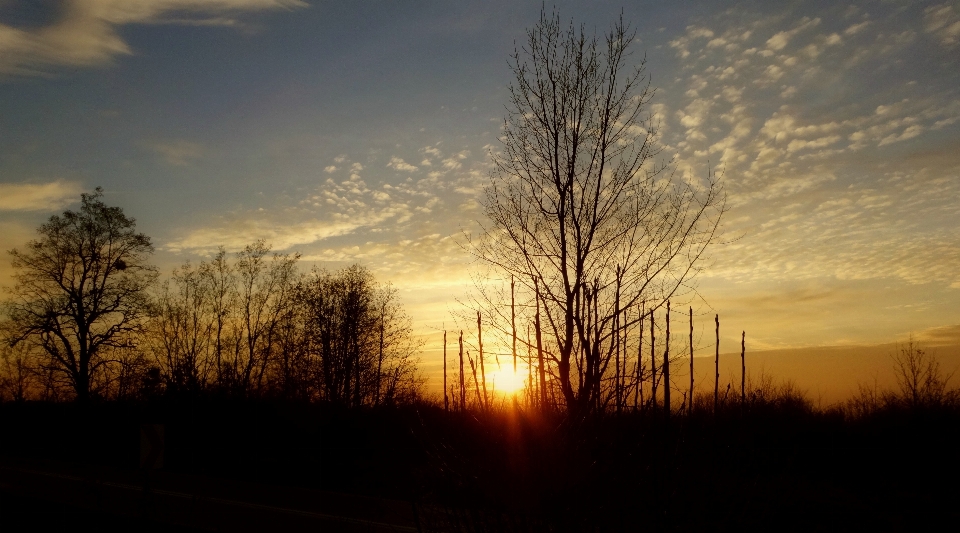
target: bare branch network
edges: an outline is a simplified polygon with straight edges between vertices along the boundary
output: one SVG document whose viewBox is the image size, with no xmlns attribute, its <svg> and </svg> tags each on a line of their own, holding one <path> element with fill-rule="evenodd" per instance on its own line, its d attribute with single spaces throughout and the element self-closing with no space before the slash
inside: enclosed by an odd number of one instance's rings
<svg viewBox="0 0 960 533">
<path fill-rule="evenodd" d="M 572 25 L 564 29 L 556 13 L 544 14 L 512 58 L 513 81 L 502 134 L 503 150 L 493 156 L 495 167 L 483 201 L 487 222 L 466 244 L 473 254 L 501 277 L 514 279 L 512 297 L 524 323 L 536 323 L 549 374 L 555 378 L 560 404 L 579 413 L 603 409 L 609 396 L 622 405 L 627 374 L 640 378 L 640 368 L 626 369 L 625 331 L 682 291 L 701 270 L 706 250 L 718 240 L 725 199 L 722 186 L 712 173 L 700 182 L 679 179 L 668 162 L 658 162 L 658 125 L 647 110 L 654 93 L 642 59 L 635 68 L 628 65 L 634 32 L 620 19 L 601 40 Z M 474 306 L 502 320 L 502 302 L 509 301 L 504 291 L 480 283 Z M 500 329 L 515 332 L 516 312 Z"/>
</svg>

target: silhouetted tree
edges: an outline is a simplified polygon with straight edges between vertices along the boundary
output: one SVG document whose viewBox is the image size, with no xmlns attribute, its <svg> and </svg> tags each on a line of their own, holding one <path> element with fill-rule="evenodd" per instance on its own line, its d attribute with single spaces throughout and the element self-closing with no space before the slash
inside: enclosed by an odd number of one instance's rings
<svg viewBox="0 0 960 533">
<path fill-rule="evenodd" d="M 34 375 L 35 371 L 31 364 L 30 347 L 23 342 L 16 346 L 5 345 L 0 348 L 0 401 L 10 400 L 18 402 L 24 401 L 30 394 L 35 379 Z"/>
<path fill-rule="evenodd" d="M 412 335 L 411 322 L 404 312 L 394 289 L 377 282 L 368 270 L 358 265 L 333 273 L 319 269 L 306 276 L 297 269 L 298 254 L 269 254 L 269 247 L 262 240 L 244 248 L 232 260 L 222 248 L 212 259 L 193 266 L 188 263 L 177 269 L 156 294 L 146 345 L 157 371 L 146 379 L 152 383 L 144 389 L 153 394 L 197 394 L 205 391 L 236 396 L 275 397 L 303 401 L 316 400 L 349 406 L 405 402 L 419 397 L 422 380 L 416 365 L 420 345 Z"/>
<path fill-rule="evenodd" d="M 136 231 L 135 219 L 125 216 L 121 208 L 108 206 L 102 202 L 103 191 L 99 187 L 93 193 L 81 195 L 81 209 L 53 216 L 38 228 L 39 238 L 28 243 L 23 250 L 10 250 L 16 283 L 7 304 L 7 331 L 12 344 L 27 343 L 45 355 L 43 365 L 51 377 L 66 382 L 73 390 L 76 400 L 82 402 L 89 398 L 93 386 L 106 383 L 100 375 L 108 365 L 118 361 L 110 353 L 132 347 L 147 315 L 147 287 L 156 279 L 156 270 L 146 262 L 153 250 L 149 237 Z"/>
<path fill-rule="evenodd" d="M 307 350 L 318 362 L 318 392 L 320 401 L 351 406 L 402 403 L 416 398 L 421 392 L 422 380 L 417 369 L 415 356 L 421 346 L 412 336 L 411 322 L 401 308 L 395 289 L 378 284 L 368 270 L 358 265 L 334 273 L 316 270 L 306 280 L 299 298 L 305 307 L 305 330 Z"/>
<path fill-rule="evenodd" d="M 613 319 L 645 298 L 656 309 L 697 273 L 705 249 L 716 240 L 724 203 L 722 188 L 712 177 L 700 183 L 675 179 L 665 164 L 657 164 L 657 124 L 645 112 L 653 94 L 641 60 L 636 68 L 628 67 L 629 49 L 635 34 L 621 19 L 601 41 L 573 25 L 564 30 L 557 14 L 543 13 L 522 47 L 512 56 L 513 81 L 503 133 L 503 151 L 494 155 L 495 168 L 483 204 L 489 223 L 472 243 L 475 254 L 497 270 L 514 276 L 529 296 L 537 284 L 544 323 L 544 350 L 567 408 L 581 411 L 600 408 L 610 378 L 606 376 L 620 332 L 613 329 L 630 327 L 639 317 L 615 325 Z M 487 303 L 498 305 L 497 298 L 487 297 Z"/>
<path fill-rule="evenodd" d="M 907 342 L 898 346 L 892 357 L 894 364 L 894 371 L 899 393 L 899 401 L 911 408 L 940 406 L 949 398 L 955 396 L 957 392 L 948 390 L 947 384 L 952 375 L 945 375 L 941 370 L 939 361 L 936 357 L 929 353 L 911 336 Z"/>
</svg>

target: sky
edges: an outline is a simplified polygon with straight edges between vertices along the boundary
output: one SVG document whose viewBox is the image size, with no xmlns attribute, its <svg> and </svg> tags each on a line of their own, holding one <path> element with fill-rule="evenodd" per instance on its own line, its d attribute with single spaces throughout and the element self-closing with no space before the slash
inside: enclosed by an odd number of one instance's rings
<svg viewBox="0 0 960 533">
<path fill-rule="evenodd" d="M 200 261 L 221 246 L 234 251 L 262 237 L 277 251 L 302 253 L 305 268 L 315 264 L 334 269 L 359 261 L 398 289 L 418 333 L 426 336 L 425 368 L 435 373 L 441 329 L 448 327 L 477 267 L 462 246 L 483 216 L 479 203 L 508 102 L 509 57 L 538 19 L 542 2 L 492 1 L 138 0 L 0 1 L 0 249 L 23 246 L 47 217 L 78 205 L 80 193 L 102 185 L 107 203 L 121 206 L 154 241 L 156 264 L 166 273 L 185 261 Z M 723 220 L 724 242 L 715 246 L 697 283 L 697 316 L 720 315 L 726 329 L 747 331 L 751 350 L 870 345 L 901 341 L 911 334 L 931 344 L 960 344 L 960 2 L 590 2 L 546 4 L 591 33 L 603 34 L 620 15 L 637 30 L 631 62 L 644 60 L 656 93 L 649 110 L 660 122 L 661 159 L 682 177 L 720 173 L 730 207 Z M 10 262 L 0 262 L 0 283 L 10 285 Z M 726 335 L 721 349 L 737 350 L 740 336 Z"/>
</svg>

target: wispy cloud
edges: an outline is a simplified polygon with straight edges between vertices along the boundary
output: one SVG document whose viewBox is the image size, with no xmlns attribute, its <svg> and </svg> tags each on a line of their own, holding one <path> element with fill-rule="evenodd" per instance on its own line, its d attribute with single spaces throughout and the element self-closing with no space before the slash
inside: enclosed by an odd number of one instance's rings
<svg viewBox="0 0 960 533">
<path fill-rule="evenodd" d="M 85 67 L 108 65 L 118 56 L 131 55 L 133 51 L 120 34 L 119 27 L 130 24 L 146 24 L 155 23 L 218 26 L 238 26 L 237 15 L 243 12 L 307 7 L 303 0 L 67 0 L 62 7 L 62 16 L 53 24 L 38 28 L 23 29 L 0 23 L 0 75 L 28 76 L 49 73 L 53 68 L 66 66 Z M 169 13 L 179 15 L 168 19 Z"/>
<path fill-rule="evenodd" d="M 45 183 L 0 183 L 0 211 L 54 211 L 62 208 L 78 200 L 82 189 L 79 183 L 61 180 Z"/>
<path fill-rule="evenodd" d="M 143 143 L 146 148 L 156 153 L 168 164 L 175 166 L 185 166 L 198 159 L 203 155 L 204 149 L 202 145 L 195 142 L 179 139 L 180 140 L 158 141 Z"/>
</svg>

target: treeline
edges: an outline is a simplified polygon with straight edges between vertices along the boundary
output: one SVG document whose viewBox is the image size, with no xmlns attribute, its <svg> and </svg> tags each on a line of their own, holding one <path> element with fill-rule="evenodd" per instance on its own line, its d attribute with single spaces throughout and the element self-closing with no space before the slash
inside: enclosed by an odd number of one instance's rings
<svg viewBox="0 0 960 533">
<path fill-rule="evenodd" d="M 213 395 L 240 398 L 272 398 L 353 406 L 405 403 L 420 398 L 424 380 L 417 367 L 420 344 L 412 335 L 410 318 L 404 313 L 395 289 L 376 281 L 369 269 L 356 265 L 334 272 L 316 268 L 307 273 L 298 268 L 299 255 L 271 253 L 267 244 L 261 240 L 232 255 L 221 249 L 214 257 L 198 264 L 185 263 L 160 283 L 152 283 L 138 296 L 143 307 L 128 321 L 111 320 L 110 329 L 99 331 L 104 340 L 90 353 L 86 371 L 90 398 L 126 400 Z M 64 327 L 46 327 L 47 332 L 25 329 L 32 309 L 8 305 L 0 377 L 0 400 L 72 400 L 78 397 L 79 365 L 66 354 L 73 343 L 55 342 L 64 332 Z M 135 301 L 128 294 L 127 305 Z"/>
</svg>

